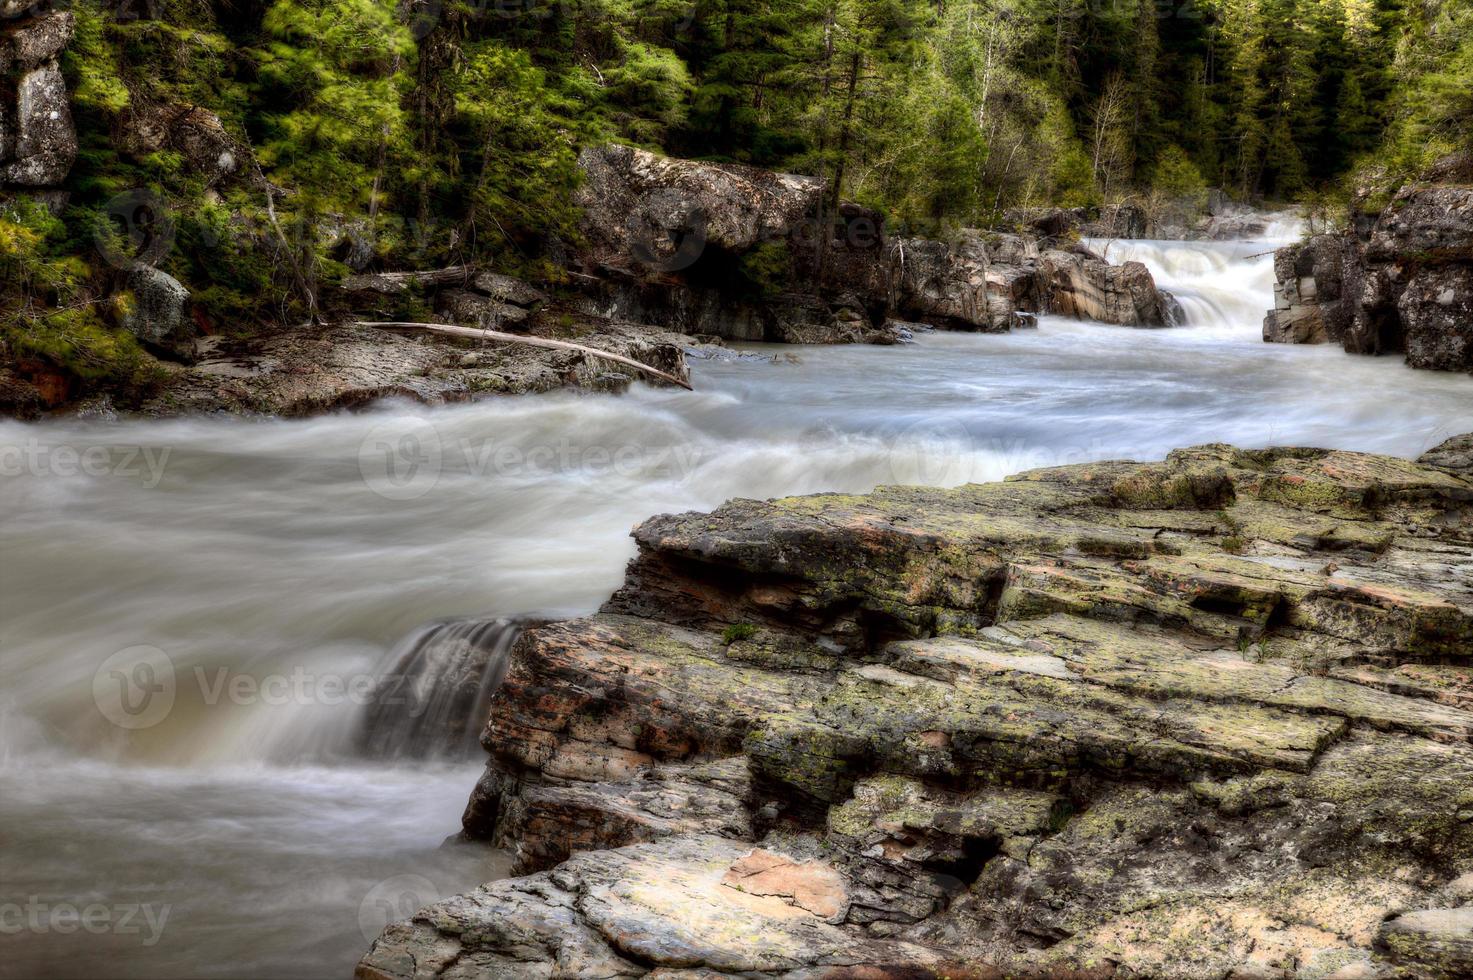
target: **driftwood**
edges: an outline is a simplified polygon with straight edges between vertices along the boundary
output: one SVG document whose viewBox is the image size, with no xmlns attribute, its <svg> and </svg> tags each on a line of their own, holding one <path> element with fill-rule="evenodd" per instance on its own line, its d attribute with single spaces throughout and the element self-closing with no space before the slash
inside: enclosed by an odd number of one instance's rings
<svg viewBox="0 0 1473 980">
<path fill-rule="evenodd" d="M 431 285 L 462 284 L 468 281 L 474 272 L 469 266 L 455 266 L 437 270 L 366 273 L 350 276 L 343 280 L 341 288 L 346 291 L 372 291 L 390 295 L 404 292 L 411 284 Z"/>
<path fill-rule="evenodd" d="M 570 342 L 508 333 L 492 330 L 452 325 L 415 322 L 370 322 L 360 321 L 355 325 L 382 329 L 423 331 L 479 339 L 519 344 L 550 349 L 575 351 L 593 357 L 616 362 L 689 390 L 694 390 L 689 382 L 625 356 Z"/>
</svg>

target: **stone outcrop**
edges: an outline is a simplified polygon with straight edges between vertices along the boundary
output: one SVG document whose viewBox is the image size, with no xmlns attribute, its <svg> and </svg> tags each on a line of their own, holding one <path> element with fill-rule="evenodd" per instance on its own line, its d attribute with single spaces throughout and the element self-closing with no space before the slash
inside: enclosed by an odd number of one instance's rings
<svg viewBox="0 0 1473 980">
<path fill-rule="evenodd" d="M 1003 216 L 1008 226 L 1060 242 L 1081 238 L 1191 240 L 1221 241 L 1251 239 L 1262 235 L 1269 230 L 1270 216 L 1255 208 L 1229 201 L 1220 189 L 1209 192 L 1205 208 L 1202 201 L 1192 198 L 1151 202 L 1150 208 L 1129 200 L 1101 207 L 1048 207 L 1011 210 Z"/>
<path fill-rule="evenodd" d="M 1349 353 L 1405 355 L 1408 365 L 1418 368 L 1473 372 L 1473 186 L 1416 183 L 1403 188 L 1383 211 L 1356 213 L 1347 232 L 1319 236 L 1276 252 L 1276 307 L 1264 320 L 1264 339 L 1272 342 L 1341 344 Z"/>
<path fill-rule="evenodd" d="M 188 367 L 170 366 L 170 377 L 160 392 L 139 408 L 144 414 L 169 415 L 221 412 L 297 416 L 359 406 L 379 398 L 402 397 L 430 404 L 461 401 L 487 395 L 543 392 L 567 387 L 614 392 L 625 390 L 634 381 L 633 372 L 575 351 L 552 351 L 508 344 L 405 335 L 350 324 L 295 329 L 234 341 L 217 335 L 197 339 Z M 519 325 L 528 335 L 575 339 L 578 343 L 626 356 L 678 377 L 688 378 L 684 338 L 639 325 L 543 313 Z"/>
<path fill-rule="evenodd" d="M 178 152 L 190 170 L 204 179 L 206 186 L 213 186 L 241 172 L 250 160 L 250 150 L 230 136 L 217 116 L 205 109 L 186 105 L 135 106 L 130 107 L 123 119 L 120 147 L 126 153 L 138 157 L 168 149 Z"/>
<path fill-rule="evenodd" d="M 844 203 L 832 220 L 821 220 L 823 185 L 818 180 L 743 167 L 674 160 L 625 146 L 586 149 L 580 159 L 586 178 L 578 197 L 585 213 L 577 279 L 583 312 L 738 340 L 800 343 L 895 342 L 884 323 L 900 319 L 950 329 L 1000 332 L 1032 325 L 1033 314 L 1056 313 L 1130 325 L 1168 325 L 1170 303 L 1141 265 L 1122 273 L 1081 249 L 1060 250 L 1044 259 L 1033 236 L 962 231 L 948 241 L 886 235 L 879 213 Z"/>
<path fill-rule="evenodd" d="M 0 184 L 26 188 L 56 187 L 64 180 L 79 150 L 66 87 L 57 59 L 74 32 L 74 15 L 66 10 L 29 11 L 37 4 L 14 0 L 5 4 L 5 18 L 19 18 L 0 27 L 0 76 L 5 82 L 3 89 L 14 96 L 0 106 Z"/>
<path fill-rule="evenodd" d="M 610 145 L 585 149 L 578 160 L 584 177 L 575 201 L 583 210 L 583 229 L 589 237 L 589 258 L 600 264 L 671 271 L 693 264 L 708 247 L 739 255 L 765 242 L 781 241 L 797 233 L 805 222 L 814 220 L 824 188 L 821 180 L 735 164 L 719 165 L 672 158 L 626 146 Z"/>
<path fill-rule="evenodd" d="M 433 905 L 386 930 L 360 964 L 358 977 L 700 977 L 1295 976 L 1448 977 L 1466 973 L 1473 921 L 1473 489 L 1466 436 L 1430 452 L 1423 462 L 1327 450 L 1194 447 L 1155 463 L 1101 463 L 1034 471 L 994 484 L 728 503 L 713 513 L 657 517 L 641 525 L 625 584 L 597 615 L 530 630 L 519 640 L 481 741 L 492 757 L 466 812 L 465 833 L 512 848 L 521 875 Z"/>
<path fill-rule="evenodd" d="M 1133 260 L 1115 267 L 1085 250 L 1071 251 L 1052 250 L 1044 253 L 1040 261 L 1043 295 L 1041 307 L 1046 312 L 1126 326 L 1164 327 L 1181 323 L 1182 314 L 1179 306 L 1172 297 L 1156 288 L 1152 276 L 1144 264 Z"/>
</svg>

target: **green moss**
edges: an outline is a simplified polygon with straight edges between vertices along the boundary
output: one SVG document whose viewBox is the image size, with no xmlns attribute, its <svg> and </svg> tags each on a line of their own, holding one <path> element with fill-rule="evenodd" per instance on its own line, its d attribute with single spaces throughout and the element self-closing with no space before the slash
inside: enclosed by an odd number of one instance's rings
<svg viewBox="0 0 1473 980">
<path fill-rule="evenodd" d="M 726 626 L 722 634 L 722 642 L 727 645 L 753 638 L 757 632 L 757 628 L 751 623 L 737 623 Z"/>
<path fill-rule="evenodd" d="M 158 362 L 142 349 L 135 338 L 124 329 L 108 327 L 98 315 L 96 306 L 61 310 L 32 319 L 12 322 L 5 330 L 6 338 L 18 355 L 38 357 L 69 375 L 104 387 L 130 390 L 150 388 L 166 375 Z"/>
</svg>

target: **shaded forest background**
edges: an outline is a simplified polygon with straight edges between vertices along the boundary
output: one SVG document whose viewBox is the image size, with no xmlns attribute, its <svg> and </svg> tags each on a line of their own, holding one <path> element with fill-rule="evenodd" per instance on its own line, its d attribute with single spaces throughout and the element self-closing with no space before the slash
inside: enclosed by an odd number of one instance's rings
<svg viewBox="0 0 1473 980">
<path fill-rule="evenodd" d="M 318 286 L 345 274 L 344 231 L 380 266 L 410 268 L 469 261 L 555 278 L 557 244 L 575 240 L 578 147 L 612 139 L 684 156 L 795 171 L 827 178 L 834 195 L 875 207 L 900 226 L 996 225 L 1009 207 L 1203 198 L 1213 185 L 1242 198 L 1337 200 L 1356 182 L 1382 193 L 1441 153 L 1473 144 L 1473 0 L 475 0 L 121 0 L 73 0 L 78 32 L 63 58 L 82 146 L 59 214 L 15 197 L 0 216 L 0 266 L 8 281 L 6 320 L 14 344 L 101 371 L 126 371 L 129 343 L 98 305 L 96 240 L 118 196 L 143 190 L 167 203 L 175 245 L 161 265 L 191 289 L 196 310 L 228 327 L 299 319 Z M 142 115 L 166 106 L 200 106 L 217 115 L 250 162 L 242 178 L 212 187 L 175 152 L 128 153 L 122 133 Z"/>
</svg>

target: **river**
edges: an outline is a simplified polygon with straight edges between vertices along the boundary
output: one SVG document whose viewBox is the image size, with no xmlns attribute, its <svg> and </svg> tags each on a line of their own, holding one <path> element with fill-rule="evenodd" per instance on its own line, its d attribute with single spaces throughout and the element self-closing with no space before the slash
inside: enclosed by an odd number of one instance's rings
<svg viewBox="0 0 1473 980">
<path fill-rule="evenodd" d="M 1317 445 L 1411 456 L 1473 425 L 1473 378 L 1409 370 L 1397 358 L 1355 358 L 1336 348 L 1263 345 L 1259 322 L 1271 302 L 1271 241 L 1220 243 L 1096 242 L 1115 261 L 1138 257 L 1182 300 L 1188 324 L 1169 330 L 1138 330 L 1043 317 L 1037 330 L 998 336 L 928 333 L 906 347 L 750 347 L 741 358 L 693 361 L 694 393 L 638 387 L 623 397 L 557 394 L 434 408 L 399 403 L 304 421 L 0 422 L 0 976 L 346 977 L 386 917 L 505 873 L 502 855 L 476 846 L 445 847 L 480 767 L 475 758 L 367 758 L 360 750 L 364 685 L 387 670 L 404 638 L 440 618 L 588 613 L 619 583 L 635 522 L 659 512 L 712 508 L 728 498 L 993 479 L 1034 466 L 1108 458 L 1160 459 L 1170 448 L 1204 442 Z"/>
</svg>

